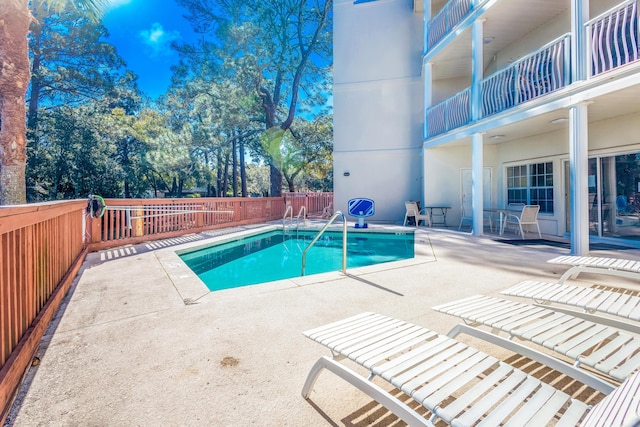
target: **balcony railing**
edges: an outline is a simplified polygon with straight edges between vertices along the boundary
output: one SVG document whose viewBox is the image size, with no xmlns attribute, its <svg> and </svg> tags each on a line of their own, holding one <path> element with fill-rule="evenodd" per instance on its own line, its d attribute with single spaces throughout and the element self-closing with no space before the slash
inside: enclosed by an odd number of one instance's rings
<svg viewBox="0 0 640 427">
<path fill-rule="evenodd" d="M 629 0 L 608 11 L 585 24 L 588 42 L 590 46 L 591 62 L 590 76 L 594 76 L 640 59 L 640 49 L 638 0 Z"/>
<path fill-rule="evenodd" d="M 449 32 L 458 23 L 471 11 L 472 5 L 472 0 L 449 0 L 445 5 L 431 20 L 428 25 L 427 44 L 427 50 L 429 50 Z"/>
<path fill-rule="evenodd" d="M 488 77 L 481 82 L 482 104 L 482 113 L 483 117 L 489 116 L 564 87 L 570 83 L 570 36 L 567 34 L 514 63 L 510 66 Z"/>
<path fill-rule="evenodd" d="M 427 109 L 425 118 L 426 128 L 426 137 L 432 137 L 443 133 L 466 124 L 470 121 L 470 88 L 468 88 L 450 98 L 436 105 L 431 108 Z"/>
<path fill-rule="evenodd" d="M 570 82 L 570 35 L 566 34 L 514 63 L 508 67 L 497 72 L 480 82 L 482 106 L 482 117 L 487 117 L 567 86 Z M 426 126 L 425 133 L 427 138 L 435 136 L 469 123 L 471 119 L 470 112 L 470 101 L 471 89 L 467 88 L 463 91 L 440 103 L 426 110 L 425 119 Z"/>
</svg>

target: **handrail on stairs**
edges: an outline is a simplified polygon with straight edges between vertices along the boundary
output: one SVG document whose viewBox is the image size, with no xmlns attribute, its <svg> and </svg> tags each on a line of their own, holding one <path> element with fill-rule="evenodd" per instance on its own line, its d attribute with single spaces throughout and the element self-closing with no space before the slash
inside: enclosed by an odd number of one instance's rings
<svg viewBox="0 0 640 427">
<path fill-rule="evenodd" d="M 296 229 L 298 228 L 300 216 L 302 215 L 303 223 L 303 225 L 306 225 L 306 206 L 303 205 L 300 209 L 300 210 L 296 218 Z"/>
<path fill-rule="evenodd" d="M 285 229 L 285 223 L 287 216 L 288 213 L 290 217 L 290 223 L 293 224 L 293 208 L 291 205 L 287 205 L 283 218 L 283 232 Z"/>
<path fill-rule="evenodd" d="M 343 222 L 343 242 L 342 265 L 342 273 L 346 275 L 346 266 L 347 244 L 347 225 L 346 220 L 344 214 L 340 211 L 336 211 L 334 214 L 325 225 L 317 234 L 311 242 L 307 246 L 304 250 L 302 254 L 302 269 L 301 276 L 304 276 L 306 263 L 306 256 L 308 251 L 316 242 L 322 235 L 331 224 L 339 217 L 341 217 Z"/>
</svg>

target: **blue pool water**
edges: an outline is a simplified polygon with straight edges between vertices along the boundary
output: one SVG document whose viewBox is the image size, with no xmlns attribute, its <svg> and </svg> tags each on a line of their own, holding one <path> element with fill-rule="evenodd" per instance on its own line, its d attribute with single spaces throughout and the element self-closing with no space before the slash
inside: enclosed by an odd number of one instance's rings
<svg viewBox="0 0 640 427">
<path fill-rule="evenodd" d="M 273 231 L 258 235 L 189 252 L 180 252 L 180 257 L 212 291 L 250 285 L 300 276 L 302 253 L 317 232 L 291 232 Z M 347 268 L 359 267 L 400 260 L 414 258 L 414 233 L 398 233 L 350 232 L 348 233 L 347 252 Z M 342 270 L 342 232 L 326 232 L 307 253 L 305 275 Z"/>
</svg>

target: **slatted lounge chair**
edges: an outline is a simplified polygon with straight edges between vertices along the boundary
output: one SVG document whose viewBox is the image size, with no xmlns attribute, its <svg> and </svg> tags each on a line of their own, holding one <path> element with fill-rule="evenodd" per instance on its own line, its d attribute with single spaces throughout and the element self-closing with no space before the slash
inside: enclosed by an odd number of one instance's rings
<svg viewBox="0 0 640 427">
<path fill-rule="evenodd" d="M 581 422 L 593 426 L 613 426 L 640 420 L 637 415 L 640 400 L 621 399 L 620 393 L 634 394 L 640 390 L 639 374 L 635 374 L 616 390 L 602 381 L 597 389 L 609 395 L 602 402 L 591 407 L 498 359 L 477 350 L 459 341 L 410 323 L 373 313 L 365 313 L 303 333 L 309 338 L 329 348 L 335 358 L 321 357 L 312 368 L 303 387 L 302 396 L 307 399 L 320 372 L 324 369 L 329 370 L 358 388 L 386 407 L 411 426 L 427 426 L 439 419 L 454 426 L 480 425 L 541 426 L 555 422 L 557 426 L 576 426 Z M 395 386 L 429 411 L 429 420 L 371 381 L 376 376 Z M 336 360 L 347 358 L 370 371 L 369 381 Z M 547 358 L 554 364 L 582 379 L 585 373 L 551 358 Z M 481 338 L 488 333 L 460 324 L 456 333 L 464 331 Z M 614 419 L 615 414 L 620 414 L 620 419 Z"/>
<path fill-rule="evenodd" d="M 587 315 L 580 316 L 555 311 L 548 308 L 497 298 L 478 295 L 434 307 L 434 310 L 459 317 L 469 324 L 476 326 L 483 325 L 508 334 L 510 340 L 513 337 L 540 345 L 574 361 L 576 366 L 586 366 L 616 381 L 623 381 L 631 373 L 640 368 L 640 337 L 636 335 L 612 326 L 592 321 L 602 319 Z M 615 326 L 624 325 L 620 323 Z"/>
<path fill-rule="evenodd" d="M 636 280 L 640 280 L 640 261 L 624 259 L 599 257 L 569 256 L 559 256 L 548 261 L 549 263 L 570 265 L 573 266 L 562 275 L 558 283 L 563 283 L 570 278 L 574 279 L 581 273 L 590 273 L 620 276 Z"/>
<path fill-rule="evenodd" d="M 501 292 L 505 295 L 529 298 L 540 304 L 558 303 L 580 308 L 586 312 L 601 312 L 636 321 L 640 321 L 640 297 L 623 290 L 618 291 L 555 283 L 528 280 L 519 283 Z M 640 326 L 634 328 L 634 332 L 640 333 Z"/>
</svg>

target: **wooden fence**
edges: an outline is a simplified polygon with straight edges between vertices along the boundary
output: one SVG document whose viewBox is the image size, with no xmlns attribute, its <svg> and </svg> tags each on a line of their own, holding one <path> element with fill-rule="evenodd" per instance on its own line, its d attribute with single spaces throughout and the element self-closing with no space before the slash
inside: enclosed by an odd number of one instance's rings
<svg viewBox="0 0 640 427">
<path fill-rule="evenodd" d="M 87 200 L 81 200 L 14 206 L 0 207 L 0 423 L 4 423 L 14 397 L 38 347 L 39 342 L 89 251 L 214 229 L 282 219 L 288 202 L 295 207 L 296 214 L 303 204 L 309 213 L 319 213 L 334 200 L 331 193 L 287 193 L 286 197 L 274 198 L 207 198 L 183 199 L 105 199 L 107 207 L 102 218 L 92 218 L 86 214 Z"/>
<path fill-rule="evenodd" d="M 69 201 L 0 208 L 0 398 L 1 422 L 5 419 L 11 402 L 38 346 L 40 340 L 71 284 L 86 254 L 86 250 L 83 244 L 83 224 L 86 201 Z"/>
<path fill-rule="evenodd" d="M 292 206 L 293 217 L 296 217 L 300 212 L 302 206 L 305 206 L 307 215 L 312 214 L 321 214 L 324 208 L 333 204 L 333 193 L 328 193 L 285 193 L 284 195 L 285 203 Z"/>
</svg>

